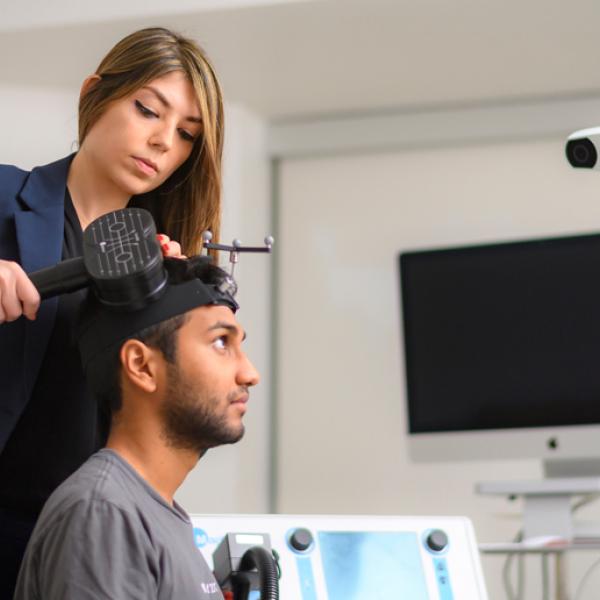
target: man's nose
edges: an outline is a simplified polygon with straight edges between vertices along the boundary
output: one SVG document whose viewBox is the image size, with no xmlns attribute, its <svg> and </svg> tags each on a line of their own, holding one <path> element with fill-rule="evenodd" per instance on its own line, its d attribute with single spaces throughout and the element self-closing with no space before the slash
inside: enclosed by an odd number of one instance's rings
<svg viewBox="0 0 600 600">
<path fill-rule="evenodd" d="M 253 364 L 244 353 L 240 358 L 241 363 L 238 372 L 238 383 L 250 387 L 258 384 L 260 380 L 260 376 L 259 373 Z"/>
</svg>

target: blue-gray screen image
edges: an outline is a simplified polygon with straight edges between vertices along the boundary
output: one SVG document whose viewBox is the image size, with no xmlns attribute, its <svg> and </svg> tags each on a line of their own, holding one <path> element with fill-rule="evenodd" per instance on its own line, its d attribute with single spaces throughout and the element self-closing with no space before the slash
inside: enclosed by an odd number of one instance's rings
<svg viewBox="0 0 600 600">
<path fill-rule="evenodd" d="M 425 600 L 429 598 L 420 555 L 417 534 L 410 532 L 319 532 L 318 536 L 328 596 L 328 600 L 391 600 L 396 599 Z"/>
</svg>

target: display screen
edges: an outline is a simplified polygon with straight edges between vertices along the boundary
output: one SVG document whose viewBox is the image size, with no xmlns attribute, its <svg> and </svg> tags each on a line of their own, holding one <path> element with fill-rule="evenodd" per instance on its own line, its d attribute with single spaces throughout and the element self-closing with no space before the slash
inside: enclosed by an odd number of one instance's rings
<svg viewBox="0 0 600 600">
<path fill-rule="evenodd" d="M 543 427 L 600 423 L 600 235 L 581 236 L 402 254 L 400 260 L 409 420 L 410 432 L 462 431 L 526 427 Z"/>
<path fill-rule="evenodd" d="M 409 532 L 319 532 L 318 537 L 323 569 L 326 583 L 328 600 L 388 600 L 392 598 L 404 598 L 412 600 L 428 600 L 428 593 L 420 555 L 417 534 Z"/>
</svg>

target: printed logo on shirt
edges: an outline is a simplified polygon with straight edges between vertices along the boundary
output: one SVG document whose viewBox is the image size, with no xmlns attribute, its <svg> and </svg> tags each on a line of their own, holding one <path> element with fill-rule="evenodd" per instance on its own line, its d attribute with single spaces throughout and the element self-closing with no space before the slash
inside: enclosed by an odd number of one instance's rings
<svg viewBox="0 0 600 600">
<path fill-rule="evenodd" d="M 212 544 L 218 544 L 221 540 L 221 538 L 213 537 L 209 536 L 207 532 L 203 529 L 194 527 L 193 530 L 194 540 L 195 544 L 198 548 L 202 548 L 207 545 Z"/>
<path fill-rule="evenodd" d="M 207 583 L 201 583 L 201 588 L 204 594 L 213 594 L 220 593 L 221 590 L 216 582 L 211 582 Z"/>
</svg>

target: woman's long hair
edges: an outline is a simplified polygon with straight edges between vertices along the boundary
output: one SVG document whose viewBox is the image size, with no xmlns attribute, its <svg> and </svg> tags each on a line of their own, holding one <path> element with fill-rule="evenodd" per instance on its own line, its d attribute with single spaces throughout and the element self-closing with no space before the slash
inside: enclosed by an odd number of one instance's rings
<svg viewBox="0 0 600 600">
<path fill-rule="evenodd" d="M 105 111 L 109 103 L 129 95 L 153 80 L 174 71 L 184 71 L 195 90 L 199 104 L 202 128 L 188 159 L 157 189 L 131 199 L 129 205 L 148 208 L 156 220 L 158 229 L 181 243 L 183 254 L 196 255 L 200 249 L 202 231 L 211 230 L 214 241 L 219 239 L 221 204 L 221 165 L 224 130 L 223 102 L 221 90 L 213 68 L 203 50 L 193 41 L 164 28 L 146 28 L 130 34 L 115 45 L 101 62 L 96 71 L 100 78 L 79 100 L 79 144 L 81 145 L 90 129 Z"/>
</svg>

